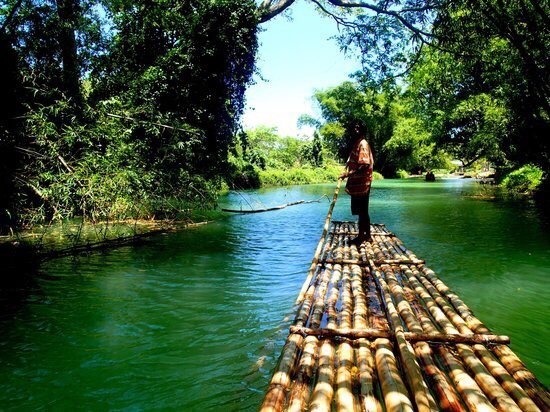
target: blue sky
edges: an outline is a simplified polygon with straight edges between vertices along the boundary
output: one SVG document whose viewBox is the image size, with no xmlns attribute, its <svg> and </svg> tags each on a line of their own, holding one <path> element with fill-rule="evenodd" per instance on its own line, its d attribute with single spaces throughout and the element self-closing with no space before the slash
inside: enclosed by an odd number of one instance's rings
<svg viewBox="0 0 550 412">
<path fill-rule="evenodd" d="M 317 114 L 316 109 L 311 97 L 315 89 L 322 89 L 336 85 L 348 79 L 350 73 L 357 71 L 360 67 L 358 60 L 346 57 L 340 50 L 336 40 L 329 38 L 338 34 L 337 24 L 331 19 L 323 16 L 316 11 L 313 3 L 303 0 L 298 0 L 290 9 L 291 20 L 284 16 L 278 16 L 260 26 L 264 31 L 259 34 L 260 45 L 258 56 L 258 67 L 262 78 L 256 77 L 256 84 L 249 87 L 247 94 L 247 103 L 243 119 L 244 128 L 251 128 L 261 125 L 277 127 L 279 134 L 296 136 L 310 131 L 299 131 L 295 125 L 300 114 Z"/>
</svg>

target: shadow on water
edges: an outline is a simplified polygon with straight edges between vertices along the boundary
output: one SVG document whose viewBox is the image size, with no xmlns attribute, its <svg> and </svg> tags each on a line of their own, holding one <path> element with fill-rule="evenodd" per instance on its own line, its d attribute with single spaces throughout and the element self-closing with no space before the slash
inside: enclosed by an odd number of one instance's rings
<svg viewBox="0 0 550 412">
<path fill-rule="evenodd" d="M 25 304 L 29 296 L 40 294 L 41 290 L 37 282 L 37 277 L 40 276 L 40 260 L 36 258 L 31 250 L 24 250 L 4 245 L 0 247 L 0 260 L 2 263 L 2 274 L 0 277 L 0 320 L 8 319 L 18 312 Z"/>
</svg>

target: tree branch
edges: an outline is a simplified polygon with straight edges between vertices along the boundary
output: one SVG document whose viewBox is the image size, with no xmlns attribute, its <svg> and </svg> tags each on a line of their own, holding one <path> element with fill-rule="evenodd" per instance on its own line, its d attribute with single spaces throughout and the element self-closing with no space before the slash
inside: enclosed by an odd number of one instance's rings
<svg viewBox="0 0 550 412">
<path fill-rule="evenodd" d="M 342 7 L 361 8 L 365 8 L 380 14 L 388 15 L 396 19 L 407 28 L 414 33 L 420 36 L 430 37 L 431 33 L 426 32 L 416 27 L 406 19 L 399 13 L 404 11 L 387 10 L 389 9 L 379 7 L 369 3 L 361 2 L 351 2 L 347 0 L 327 0 L 332 4 L 336 6 Z"/>
<path fill-rule="evenodd" d="M 260 23 L 263 23 L 271 19 L 284 11 L 293 4 L 296 0 L 280 0 L 276 2 L 273 0 L 264 0 L 259 8 L 260 18 Z"/>
<path fill-rule="evenodd" d="M 314 3 L 326 14 L 331 17 L 335 20 L 337 24 L 342 25 L 349 28 L 357 28 L 360 26 L 356 23 L 348 21 L 326 9 L 319 1 L 315 0 L 310 0 Z"/>
</svg>

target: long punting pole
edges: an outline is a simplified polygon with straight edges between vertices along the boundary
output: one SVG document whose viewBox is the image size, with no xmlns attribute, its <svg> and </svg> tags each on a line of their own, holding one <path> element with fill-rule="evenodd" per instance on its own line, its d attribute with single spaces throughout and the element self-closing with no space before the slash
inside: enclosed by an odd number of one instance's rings
<svg viewBox="0 0 550 412">
<path fill-rule="evenodd" d="M 297 305 L 302 303 L 305 294 L 317 269 L 317 266 L 319 262 L 319 258 L 325 242 L 330 224 L 334 207 L 336 203 L 341 185 L 342 179 L 339 178 L 334 193 L 333 198 L 329 207 L 327 215 L 325 221 L 322 234 L 319 241 L 310 267 L 305 281 L 300 292 L 298 297 L 295 303 Z"/>
<path fill-rule="evenodd" d="M 356 224 L 351 222 L 334 222 L 330 231 L 330 220 L 338 192 L 338 184 L 314 258 L 298 300 L 298 310 L 261 408 L 262 411 L 365 411 L 369 412 L 396 411 L 550 411 L 550 398 L 546 389 L 525 366 L 507 345 L 509 338 L 492 334 L 457 295 L 448 287 L 394 235 L 381 224 L 372 227 L 373 243 L 363 243 L 359 249 L 350 245 L 351 235 L 356 233 Z"/>
</svg>

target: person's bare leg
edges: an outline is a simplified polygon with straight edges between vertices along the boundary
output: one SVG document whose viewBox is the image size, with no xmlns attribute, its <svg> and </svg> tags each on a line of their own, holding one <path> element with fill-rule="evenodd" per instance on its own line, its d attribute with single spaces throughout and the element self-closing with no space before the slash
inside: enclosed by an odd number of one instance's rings
<svg viewBox="0 0 550 412">
<path fill-rule="evenodd" d="M 359 228 L 359 239 L 360 237 L 362 243 L 362 241 L 371 241 L 370 224 L 370 217 L 368 211 L 368 204 L 367 202 L 367 207 L 363 210 L 360 212 L 358 220 L 359 220 L 358 224 Z"/>
</svg>

